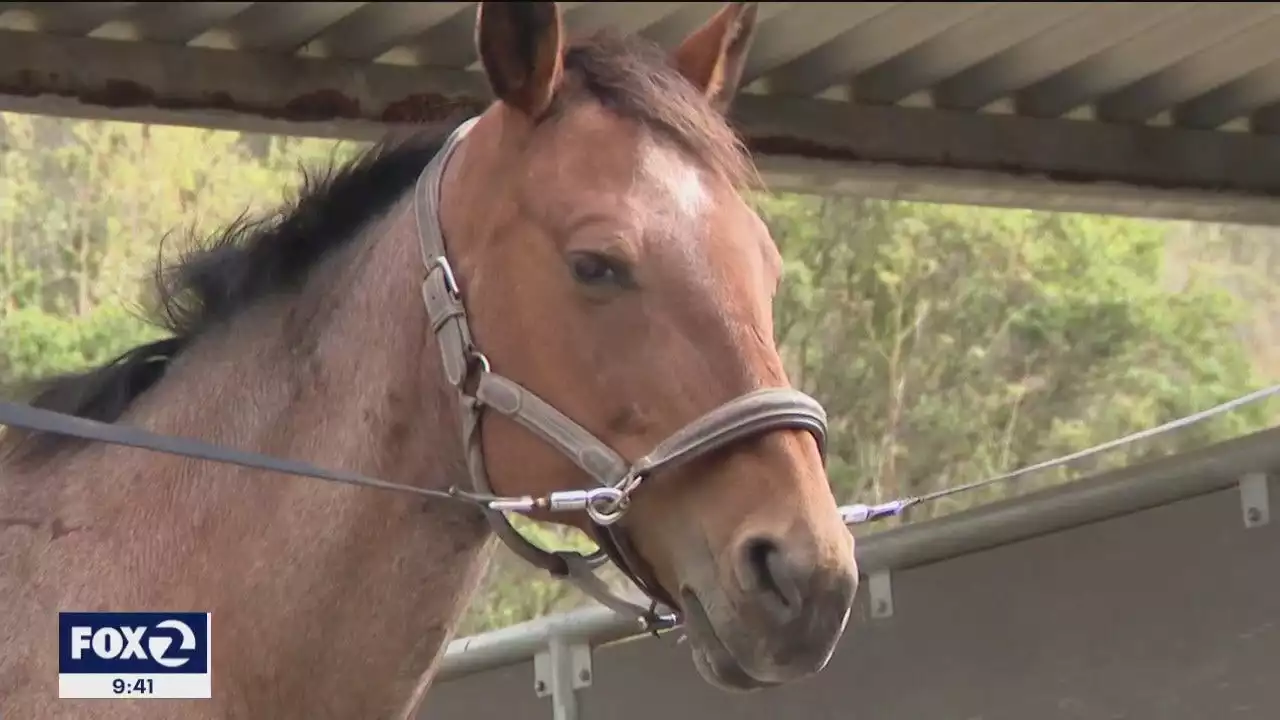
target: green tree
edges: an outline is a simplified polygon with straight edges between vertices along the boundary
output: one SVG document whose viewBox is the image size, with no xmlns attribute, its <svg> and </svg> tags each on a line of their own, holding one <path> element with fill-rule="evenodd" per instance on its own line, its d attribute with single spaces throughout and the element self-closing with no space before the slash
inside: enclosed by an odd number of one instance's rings
<svg viewBox="0 0 1280 720">
<path fill-rule="evenodd" d="M 1165 259 L 1170 224 L 1125 218 L 790 195 L 759 198 L 759 205 L 782 249 L 786 276 L 777 307 L 777 331 L 797 383 L 824 400 L 832 417 L 832 476 L 843 498 L 885 499 L 973 481 L 1072 452 L 1221 403 L 1256 388 L 1256 374 L 1236 331 L 1246 309 L 1235 296 L 1195 275 L 1174 288 Z M 1244 432 L 1265 422 L 1266 409 L 1259 406 L 1159 439 L 1017 486 L 1018 491 Z M 925 517 L 1011 491 L 997 487 L 976 497 L 960 497 L 917 511 Z"/>
<path fill-rule="evenodd" d="M 297 182 L 297 167 L 352 153 L 358 144 L 270 136 L 264 160 L 251 156 L 239 133 L 119 122 L 94 122 L 2 113 L 0 155 L 0 386 L 37 375 L 65 372 L 105 360 L 158 333 L 137 319 L 149 298 L 151 270 L 158 254 L 178 252 L 173 232 L 193 227 L 210 231 L 244 212 L 261 212 L 274 207 Z"/>
</svg>

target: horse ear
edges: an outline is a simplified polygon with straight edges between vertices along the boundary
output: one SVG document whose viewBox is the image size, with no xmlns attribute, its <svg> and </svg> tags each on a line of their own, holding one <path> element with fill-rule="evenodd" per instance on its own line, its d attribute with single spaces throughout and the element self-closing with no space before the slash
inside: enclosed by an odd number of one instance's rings
<svg viewBox="0 0 1280 720">
<path fill-rule="evenodd" d="M 705 23 L 686 38 L 671 56 L 671 63 L 722 112 L 727 111 L 738 88 L 757 23 L 758 2 L 743 2 L 727 4 Z"/>
<path fill-rule="evenodd" d="M 555 2 L 480 2 L 478 9 L 475 36 L 479 57 L 495 96 L 504 103 L 534 120 L 547 110 L 561 82 L 563 71 L 563 24 L 560 10 Z"/>
</svg>

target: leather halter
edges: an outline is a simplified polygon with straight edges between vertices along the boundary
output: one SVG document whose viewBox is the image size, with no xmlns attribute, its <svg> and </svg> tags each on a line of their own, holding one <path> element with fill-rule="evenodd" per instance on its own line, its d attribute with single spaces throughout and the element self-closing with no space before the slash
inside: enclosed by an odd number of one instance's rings
<svg viewBox="0 0 1280 720">
<path fill-rule="evenodd" d="M 808 395 L 790 388 L 761 389 L 738 397 L 704 414 L 664 440 L 642 458 L 630 463 L 601 440 L 528 389 L 494 371 L 485 355 L 474 344 L 460 288 L 449 263 L 439 213 L 442 177 L 450 159 L 479 117 L 472 117 L 454 130 L 420 177 L 415 191 L 414 209 L 426 273 L 422 288 L 424 303 L 439 346 L 446 378 L 459 394 L 462 435 L 471 480 L 476 494 L 493 495 L 482 448 L 480 425 L 486 408 L 513 420 L 568 457 L 599 486 L 589 490 L 554 493 L 548 509 L 585 509 L 592 523 L 593 535 L 602 549 L 590 555 L 573 552 L 549 552 L 533 544 L 510 524 L 499 501 L 484 506 L 487 518 L 503 542 L 525 560 L 555 576 L 571 580 L 586 593 L 616 611 L 634 615 L 650 628 L 675 625 L 679 606 L 654 578 L 651 568 L 637 555 L 626 533 L 617 523 L 627 511 L 630 496 L 650 477 L 762 432 L 786 429 L 803 429 L 813 434 L 824 462 L 827 419 L 823 407 Z M 647 608 L 616 596 L 593 570 L 609 558 L 653 603 Z M 671 612 L 657 614 L 658 603 L 666 606 Z M 570 500 L 557 508 L 556 497 Z"/>
</svg>

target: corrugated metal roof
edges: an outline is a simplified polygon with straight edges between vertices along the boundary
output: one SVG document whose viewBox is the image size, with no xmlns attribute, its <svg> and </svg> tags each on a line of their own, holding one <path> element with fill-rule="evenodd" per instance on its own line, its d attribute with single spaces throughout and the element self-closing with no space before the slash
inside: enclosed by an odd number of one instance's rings
<svg viewBox="0 0 1280 720">
<path fill-rule="evenodd" d="M 1025 148 L 1011 164 L 999 154 L 956 164 L 943 155 L 913 158 L 913 148 L 865 147 L 866 140 L 836 126 L 847 120 L 860 132 L 896 132 L 902 145 L 920 132 L 950 132 L 959 148 L 974 146 L 964 119 L 1000 117 L 1039 122 L 1036 128 L 1098 126 L 1126 132 L 1132 141 L 1151 128 L 1203 131 L 1178 138 L 1238 137 L 1225 145 L 1175 151 L 1211 157 L 1179 161 L 1216 168 L 1217 175 L 1191 179 L 1186 168 L 1169 168 L 1163 178 L 1078 169 L 1085 179 L 1271 195 L 1280 193 L 1277 171 L 1255 169 L 1247 184 L 1227 172 L 1245 156 L 1280 161 L 1270 137 L 1280 134 L 1280 3 L 1186 2 L 867 2 L 863 3 L 765 2 L 746 74 L 749 85 L 735 112 L 760 153 L 1064 176 L 1073 171 L 1038 162 Z M 13 100 L 49 93 L 87 103 L 91 108 L 145 106 L 308 121 L 414 122 L 484 101 L 488 93 L 476 68 L 472 36 L 476 2 L 0 2 L 0 95 Z M 567 24 L 574 33 L 609 27 L 635 32 L 669 46 L 710 16 L 720 2 L 563 2 Z M 981 140 L 1035 143 L 1057 142 L 1053 134 L 1012 129 Z M 1123 152 L 1172 152 L 1159 141 L 1150 149 Z"/>
<path fill-rule="evenodd" d="M 1280 93 L 1280 3 L 1183 2 L 1033 3 L 1003 2 L 762 3 L 762 22 L 746 75 L 756 92 L 785 96 L 829 96 L 874 105 L 923 104 L 974 112 L 998 103 L 1012 105 L 1014 111 L 1044 118 L 1093 109 L 1108 120 L 1127 123 L 1166 122 L 1185 127 L 1213 128 L 1254 118 L 1264 132 L 1274 132 Z M 262 55 L 334 58 L 358 62 L 475 69 L 472 36 L 476 2 L 10 2 L 0 4 L 0 27 L 47 34 L 250 51 Z M 565 2 L 567 25 L 582 33 L 611 25 L 670 45 L 709 16 L 721 3 L 693 2 Z"/>
</svg>

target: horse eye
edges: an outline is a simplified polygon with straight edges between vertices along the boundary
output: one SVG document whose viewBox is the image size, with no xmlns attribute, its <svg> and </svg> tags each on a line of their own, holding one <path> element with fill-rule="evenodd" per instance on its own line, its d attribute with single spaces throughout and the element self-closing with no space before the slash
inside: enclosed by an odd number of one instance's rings
<svg viewBox="0 0 1280 720">
<path fill-rule="evenodd" d="M 626 286 L 630 283 L 628 271 L 625 265 L 620 261 L 602 254 L 590 252 L 578 252 L 572 254 L 569 259 L 570 268 L 575 280 L 581 284 L 594 287 L 607 285 Z"/>
</svg>

